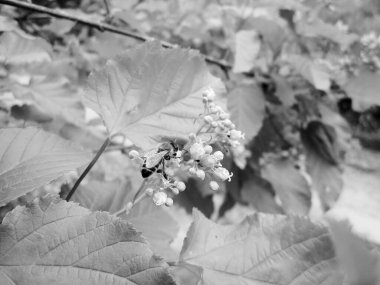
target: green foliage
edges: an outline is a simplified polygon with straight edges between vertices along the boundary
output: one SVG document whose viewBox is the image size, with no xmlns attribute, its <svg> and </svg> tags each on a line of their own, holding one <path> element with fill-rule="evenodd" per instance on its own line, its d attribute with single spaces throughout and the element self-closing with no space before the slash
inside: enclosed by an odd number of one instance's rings
<svg viewBox="0 0 380 285">
<path fill-rule="evenodd" d="M 0 11 L 0 284 L 200 284 L 379 285 L 380 203 L 380 102 L 379 98 L 380 42 L 380 7 L 377 0 L 341 0 L 327 1 L 269 0 L 221 1 L 149 0 L 142 1 L 100 0 L 63 1 L 59 0 L 9 1 Z M 64 202 L 70 191 L 73 202 Z M 47 7 L 49 13 L 34 4 Z"/>
<path fill-rule="evenodd" d="M 52 196 L 46 196 L 26 207 L 18 207 L 6 216 L 0 228 L 1 257 L 0 268 L 0 278 L 1 284 L 51 284 L 52 279 L 57 284 L 126 284 L 130 283 L 139 284 L 172 284 L 167 271 L 167 264 L 153 254 L 145 240 L 130 224 L 104 212 L 97 212 L 91 213 L 89 210 L 72 203 L 68 203 Z"/>
</svg>

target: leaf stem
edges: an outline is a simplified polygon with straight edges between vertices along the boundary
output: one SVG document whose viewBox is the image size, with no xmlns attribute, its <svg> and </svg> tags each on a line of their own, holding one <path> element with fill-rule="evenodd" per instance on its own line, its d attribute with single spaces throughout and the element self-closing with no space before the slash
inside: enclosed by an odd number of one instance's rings
<svg viewBox="0 0 380 285">
<path fill-rule="evenodd" d="M 132 201 L 131 203 L 132 205 L 128 210 L 126 206 L 124 207 L 120 210 L 114 213 L 114 215 L 119 216 L 126 212 L 127 215 L 128 213 L 135 205 L 141 201 L 147 196 L 145 192 L 139 197 L 138 197 L 140 193 L 144 190 L 146 184 L 146 180 L 145 178 L 134 196 Z"/>
<path fill-rule="evenodd" d="M 40 5 L 36 5 L 31 3 L 14 0 L 0 0 L 0 3 L 3 4 L 19 8 L 25 9 L 36 12 L 43 13 L 59 18 L 65 19 L 77 22 L 97 29 L 101 31 L 107 31 L 113 33 L 118 34 L 132 38 L 139 41 L 151 41 L 156 39 L 152 37 L 145 36 L 141 34 L 126 30 L 126 28 L 120 29 L 112 25 L 86 19 L 70 14 L 58 9 L 51 9 Z M 232 69 L 231 65 L 224 61 L 216 59 L 210 56 L 204 55 L 205 60 L 210 64 L 214 64 L 219 66 L 223 69 Z M 174 48 L 178 46 L 165 41 L 159 41 L 161 45 L 166 48 Z"/>
<path fill-rule="evenodd" d="M 68 201 L 69 201 L 79 186 L 82 181 L 90 171 L 95 164 L 99 158 L 111 141 L 109 137 L 108 137 L 98 151 L 95 156 L 83 172 L 78 179 L 71 190 L 67 196 L 65 200 Z"/>
</svg>

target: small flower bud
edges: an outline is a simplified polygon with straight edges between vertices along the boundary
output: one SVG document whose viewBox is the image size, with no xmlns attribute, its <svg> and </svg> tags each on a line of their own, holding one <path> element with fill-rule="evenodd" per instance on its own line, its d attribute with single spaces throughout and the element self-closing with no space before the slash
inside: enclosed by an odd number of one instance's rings
<svg viewBox="0 0 380 285">
<path fill-rule="evenodd" d="M 167 198 L 167 194 L 164 192 L 157 192 L 155 193 L 154 193 L 153 197 L 153 201 L 155 205 L 160 206 L 164 204 L 166 202 Z"/>
<path fill-rule="evenodd" d="M 229 119 L 230 115 L 227 113 L 223 112 L 219 114 L 219 118 L 222 120 L 224 120 Z"/>
<path fill-rule="evenodd" d="M 132 202 L 128 202 L 125 207 L 127 214 L 133 207 L 133 203 Z"/>
<path fill-rule="evenodd" d="M 233 176 L 232 172 L 231 175 L 228 170 L 222 167 L 221 167 L 214 169 L 214 174 L 223 181 L 227 180 L 228 178 L 228 181 L 231 181 L 231 177 Z"/>
<path fill-rule="evenodd" d="M 230 135 L 230 139 L 233 140 L 237 140 L 244 139 L 245 136 L 244 135 L 241 131 L 235 130 L 231 130 Z"/>
<path fill-rule="evenodd" d="M 204 148 L 206 154 L 210 154 L 212 151 L 213 150 L 212 146 L 208 145 L 207 144 Z"/>
<path fill-rule="evenodd" d="M 212 114 L 216 114 L 218 112 L 218 108 L 216 107 L 210 107 L 209 112 Z"/>
<path fill-rule="evenodd" d="M 215 92 L 212 88 L 208 88 L 208 89 L 204 91 L 203 96 L 207 98 L 209 101 L 213 101 L 214 100 L 216 96 Z"/>
<path fill-rule="evenodd" d="M 174 187 L 172 187 L 171 190 L 174 195 L 178 195 L 180 191 L 179 190 L 178 188 Z"/>
<path fill-rule="evenodd" d="M 168 196 L 165 202 L 165 204 L 168 208 L 169 207 L 173 205 L 173 199 L 169 197 Z"/>
<path fill-rule="evenodd" d="M 213 156 L 209 155 L 201 159 L 201 165 L 208 168 L 215 168 L 213 167 L 217 164 L 218 160 Z"/>
<path fill-rule="evenodd" d="M 151 196 L 153 195 L 154 191 L 153 189 L 149 187 L 150 188 L 146 188 L 145 191 L 146 195 Z"/>
<path fill-rule="evenodd" d="M 196 175 L 197 171 L 197 169 L 193 167 L 192 166 L 189 170 L 190 175 Z"/>
<path fill-rule="evenodd" d="M 136 159 L 134 158 L 139 157 L 139 152 L 135 150 L 131 150 L 128 155 L 130 155 L 128 156 L 132 159 Z"/>
<path fill-rule="evenodd" d="M 183 191 L 187 188 L 186 187 L 185 183 L 181 181 L 177 181 L 176 184 L 176 188 L 177 186 L 178 190 L 182 192 Z"/>
<path fill-rule="evenodd" d="M 204 121 L 207 123 L 209 123 L 209 124 L 213 122 L 214 118 L 213 120 L 212 116 L 208 115 L 204 117 Z"/>
<path fill-rule="evenodd" d="M 191 157 L 195 160 L 199 160 L 201 157 L 201 156 L 205 154 L 205 151 L 203 145 L 199 143 L 194 143 L 190 148 L 189 152 L 190 152 Z"/>
<path fill-rule="evenodd" d="M 196 136 L 196 134 L 192 133 L 189 134 L 189 139 L 191 140 L 195 140 Z"/>
<path fill-rule="evenodd" d="M 223 160 L 224 156 L 224 154 L 220 151 L 216 151 L 216 153 L 215 151 L 213 155 L 218 161 Z"/>
<path fill-rule="evenodd" d="M 223 124 L 228 127 L 230 127 L 232 125 L 232 121 L 228 119 L 224 119 L 226 120 L 223 120 Z"/>
<path fill-rule="evenodd" d="M 217 191 L 219 188 L 219 184 L 215 181 L 210 181 L 209 186 L 213 191 Z"/>
<path fill-rule="evenodd" d="M 196 173 L 196 176 L 202 180 L 206 179 L 205 178 L 205 172 L 203 171 L 204 170 L 198 169 Z"/>
<path fill-rule="evenodd" d="M 211 123 L 211 127 L 216 128 L 218 125 L 218 123 L 214 121 Z"/>
</svg>

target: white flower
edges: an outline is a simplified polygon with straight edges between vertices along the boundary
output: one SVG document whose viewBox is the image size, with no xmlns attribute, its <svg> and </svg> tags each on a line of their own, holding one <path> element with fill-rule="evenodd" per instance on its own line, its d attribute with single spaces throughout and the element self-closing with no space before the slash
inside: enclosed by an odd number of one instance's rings
<svg viewBox="0 0 380 285">
<path fill-rule="evenodd" d="M 214 90 L 210 87 L 208 88 L 204 91 L 203 96 L 205 98 L 209 101 L 213 101 L 215 99 L 216 95 Z"/>
<path fill-rule="evenodd" d="M 206 154 L 210 154 L 211 153 L 213 149 L 212 146 L 208 145 L 207 144 L 204 148 L 204 149 L 206 153 Z"/>
<path fill-rule="evenodd" d="M 202 180 L 206 179 L 205 178 L 205 172 L 203 171 L 204 170 L 198 169 L 196 173 L 196 176 Z"/>
<path fill-rule="evenodd" d="M 196 175 L 197 169 L 193 167 L 192 166 L 189 170 L 189 173 L 192 175 Z"/>
<path fill-rule="evenodd" d="M 233 140 L 237 140 L 244 139 L 245 137 L 245 136 L 241 131 L 235 130 L 231 130 L 230 133 L 230 139 Z"/>
<path fill-rule="evenodd" d="M 175 185 L 178 189 L 178 190 L 182 192 L 183 191 L 187 188 L 186 187 L 185 183 L 181 181 L 177 181 L 175 184 Z"/>
<path fill-rule="evenodd" d="M 169 207 L 173 205 L 173 199 L 169 197 L 168 196 L 165 202 L 165 205 Z"/>
<path fill-rule="evenodd" d="M 217 191 L 219 188 L 219 184 L 215 181 L 210 181 L 209 185 L 210 187 L 213 191 Z"/>
<path fill-rule="evenodd" d="M 218 151 L 214 152 L 213 156 L 219 161 L 223 160 L 224 156 L 224 155 L 221 151 Z"/>
<path fill-rule="evenodd" d="M 200 162 L 202 166 L 209 168 L 214 168 L 215 166 L 218 162 L 217 157 L 216 159 L 213 155 L 209 155 L 206 157 L 202 158 L 201 162 Z"/>
<path fill-rule="evenodd" d="M 204 117 L 204 121 L 207 123 L 211 123 L 215 120 L 209 115 L 208 115 Z"/>
<path fill-rule="evenodd" d="M 214 169 L 214 174 L 223 181 L 227 180 L 228 178 L 228 181 L 231 181 L 231 177 L 233 176 L 232 172 L 231 175 L 228 170 L 222 167 L 221 167 Z"/>
<path fill-rule="evenodd" d="M 166 203 L 167 198 L 168 198 L 166 193 L 164 192 L 157 192 L 155 193 L 154 193 L 153 197 L 153 201 L 155 205 L 160 206 L 164 204 L 165 203 Z"/>
<path fill-rule="evenodd" d="M 153 189 L 149 187 L 150 188 L 146 188 L 145 192 L 148 196 L 152 196 L 154 192 L 154 190 Z"/>
<path fill-rule="evenodd" d="M 190 152 L 191 157 L 195 160 L 199 160 L 205 153 L 205 150 L 202 144 L 200 143 L 194 143 L 190 148 L 189 152 Z"/>
<path fill-rule="evenodd" d="M 128 155 L 130 155 L 128 156 L 132 159 L 136 159 L 135 158 L 139 157 L 139 152 L 135 150 L 131 150 Z"/>
</svg>

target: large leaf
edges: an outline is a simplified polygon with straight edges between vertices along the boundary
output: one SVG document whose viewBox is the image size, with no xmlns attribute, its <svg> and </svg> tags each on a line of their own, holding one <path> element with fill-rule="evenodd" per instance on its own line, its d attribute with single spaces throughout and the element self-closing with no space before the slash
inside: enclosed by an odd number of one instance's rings
<svg viewBox="0 0 380 285">
<path fill-rule="evenodd" d="M 201 281 L 195 284 L 217 285 L 232 284 L 256 285 L 261 284 L 326 284 L 341 284 L 340 277 L 335 272 L 335 264 L 333 248 L 329 235 L 325 227 L 311 223 L 308 219 L 304 218 L 257 214 L 248 217 L 238 225 L 230 225 L 224 226 L 218 225 L 205 218 L 200 212 L 194 211 L 194 221 L 190 228 L 182 250 L 178 267 L 172 270 L 179 280 L 184 274 L 196 281 Z"/>
<path fill-rule="evenodd" d="M 265 101 L 264 96 L 262 91 L 258 85 L 254 83 L 247 85 L 241 85 L 232 90 L 228 95 L 228 99 L 227 104 L 228 109 L 231 114 L 231 119 L 236 125 L 238 129 L 245 133 L 245 137 L 248 142 L 257 134 L 260 129 L 262 125 L 265 114 Z"/>
<path fill-rule="evenodd" d="M 149 242 L 154 252 L 165 258 L 167 260 L 174 260 L 178 258 L 178 254 L 174 250 L 170 248 L 170 244 L 175 238 L 179 229 L 177 222 L 173 218 L 164 208 L 156 206 L 151 199 L 146 199 L 137 204 L 127 216 L 126 220 L 134 225 L 136 229 L 142 232 Z"/>
<path fill-rule="evenodd" d="M 70 142 L 63 139 L 57 136 L 32 127 L 24 129 L 14 128 L 4 129 L 0 129 L 0 136 L 1 140 L 0 149 L 0 205 L 4 204 L 35 189 L 44 185 L 66 173 L 75 169 L 89 162 L 91 156 Z"/>
<path fill-rule="evenodd" d="M 359 101 L 360 102 L 364 102 L 368 104 L 375 104 L 380 105 L 380 97 L 378 91 L 380 88 L 380 74 L 372 72 L 366 71 L 362 71 L 358 76 L 353 78 L 348 81 L 345 87 L 346 91 L 350 97 L 354 98 L 354 104 Z"/>
<path fill-rule="evenodd" d="M 290 159 L 278 158 L 267 164 L 262 169 L 262 176 L 270 182 L 273 186 L 282 203 L 282 206 L 286 213 L 290 214 L 290 213 L 303 215 L 307 215 L 310 209 L 311 203 L 311 193 L 307 181 L 295 167 L 294 162 Z"/>
<path fill-rule="evenodd" d="M 4 62 L 8 64 L 21 64 L 33 62 L 39 62 L 49 60 L 51 60 L 52 49 L 50 45 L 44 40 L 40 38 L 32 38 L 28 39 L 21 36 L 15 33 L 11 32 L 6 32 L 1 35 L 0 40 L 0 62 Z"/>
<path fill-rule="evenodd" d="M 6 215 L 0 228 L 0 283 L 5 285 L 12 284 L 42 285 L 58 284 L 62 285 L 131 284 L 149 284 L 153 285 L 174 284 L 166 272 L 167 265 L 159 258 L 155 256 L 142 236 L 128 223 L 105 212 L 92 212 L 73 203 L 68 203 L 52 196 L 48 196 L 25 207 L 18 207 Z"/>
<path fill-rule="evenodd" d="M 342 271 L 346 277 L 347 283 L 351 285 L 380 285 L 380 253 L 375 250 L 371 250 L 363 240 L 353 234 L 350 224 L 346 221 L 339 221 L 329 218 L 328 220 L 333 239 L 338 261 Z"/>
<path fill-rule="evenodd" d="M 136 144 L 145 149 L 156 146 L 158 138 L 165 136 L 184 137 L 198 129 L 194 121 L 199 116 L 203 109 L 202 104 L 202 92 L 209 86 L 214 87 L 220 91 L 221 81 L 210 75 L 202 58 L 194 51 L 178 49 L 166 50 L 160 46 L 158 42 L 148 42 L 124 53 L 114 59 L 109 60 L 103 68 L 90 74 L 89 87 L 85 95 L 87 104 L 101 115 L 107 127 L 110 134 L 123 133 Z"/>
<path fill-rule="evenodd" d="M 233 72 L 239 73 L 240 72 L 248 72 L 252 70 L 255 64 L 255 60 L 260 50 L 261 44 L 258 33 L 254 30 L 245 30 L 237 32 L 235 40 L 235 57 L 234 61 Z"/>
<path fill-rule="evenodd" d="M 343 175 L 343 189 L 342 193 L 333 209 L 332 209 L 330 214 L 341 219 L 343 218 L 349 220 L 353 227 L 353 230 L 368 239 L 380 244 L 380 233 L 378 230 L 380 227 L 380 170 L 375 170 L 371 171 L 366 169 L 365 170 L 358 168 L 346 166 L 344 170 Z"/>
<path fill-rule="evenodd" d="M 295 70 L 308 81 L 317 89 L 325 91 L 329 90 L 331 84 L 330 80 L 330 76 L 327 70 L 322 66 L 312 61 L 311 59 L 301 55 L 291 55 L 288 60 Z"/>
<path fill-rule="evenodd" d="M 32 77 L 31 81 L 28 85 L 14 84 L 12 86 L 12 91 L 16 98 L 25 101 L 26 103 L 35 105 L 45 113 L 53 117 L 60 115 L 70 122 L 77 123 L 84 121 L 84 110 L 76 89 L 72 85 L 65 77 L 48 76 L 41 79 L 37 77 Z"/>
</svg>

